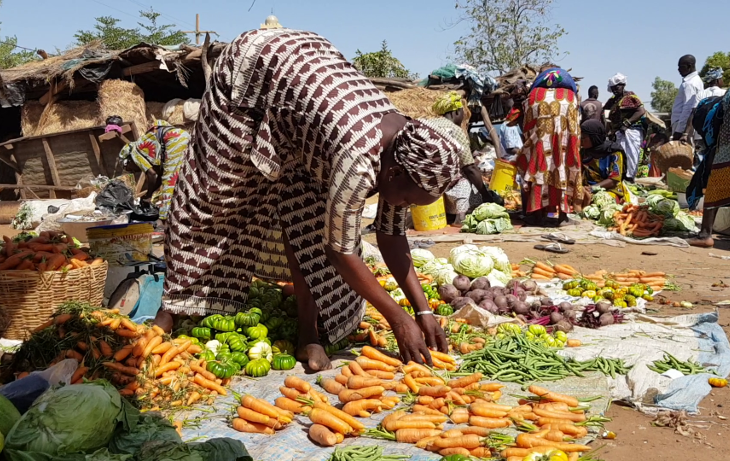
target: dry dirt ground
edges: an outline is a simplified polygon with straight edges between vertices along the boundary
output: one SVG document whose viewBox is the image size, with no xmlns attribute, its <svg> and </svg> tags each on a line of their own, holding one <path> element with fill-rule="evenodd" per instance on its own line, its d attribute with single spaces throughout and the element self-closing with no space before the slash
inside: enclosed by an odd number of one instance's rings
<svg viewBox="0 0 730 461">
<path fill-rule="evenodd" d="M 708 256 L 710 252 L 717 255 L 730 256 L 730 241 L 720 241 L 714 250 L 682 249 L 660 246 L 646 247 L 628 246 L 624 248 L 616 248 L 601 244 L 573 245 L 569 254 L 563 255 L 548 254 L 534 249 L 532 243 L 505 243 L 498 245 L 506 251 L 512 261 L 519 261 L 525 258 L 536 259 L 548 259 L 557 263 L 567 263 L 588 273 L 601 269 L 611 270 L 636 269 L 651 271 L 662 271 L 676 276 L 675 281 L 682 289 L 678 292 L 664 292 L 669 301 L 689 301 L 696 306 L 690 310 L 669 307 L 654 303 L 649 307 L 656 310 L 652 315 L 671 316 L 694 312 L 704 312 L 716 309 L 715 303 L 730 299 L 730 262 Z M 613 404 L 607 415 L 615 419 L 606 426 L 617 434 L 617 439 L 598 441 L 597 445 L 606 444 L 597 456 L 606 461 L 621 461 L 631 459 L 640 459 L 649 461 L 675 459 L 702 459 L 701 453 L 711 456 L 721 455 L 717 459 L 730 459 L 730 388 L 716 389 L 702 402 L 700 415 L 689 418 L 689 423 L 699 425 L 692 428 L 698 432 L 696 437 L 682 436 L 670 428 L 652 427 L 652 419 L 632 409 Z M 720 323 L 726 333 L 730 335 L 730 307 L 719 307 Z M 444 257 L 454 245 L 440 244 L 430 249 L 440 257 Z M 655 256 L 642 255 L 643 251 L 655 252 Z M 716 286 L 725 284 L 728 288 Z"/>
<path fill-rule="evenodd" d="M 669 301 L 689 301 L 696 306 L 690 310 L 669 307 L 652 303 L 653 315 L 670 316 L 691 312 L 701 312 L 719 309 L 721 325 L 726 333 L 730 333 L 730 307 L 715 307 L 715 303 L 730 299 L 730 261 L 709 257 L 711 252 L 717 255 L 730 256 L 730 240 L 718 241 L 715 249 L 681 249 L 661 246 L 645 247 L 629 246 L 617 248 L 601 244 L 577 244 L 571 247 L 571 253 L 564 255 L 548 254 L 534 249 L 532 243 L 503 243 L 498 245 L 505 250 L 512 261 L 519 261 L 525 258 L 536 259 L 548 259 L 557 263 L 568 263 L 584 272 L 599 270 L 643 269 L 649 271 L 662 271 L 675 276 L 675 282 L 681 286 L 680 292 L 664 292 Z M 608 414 L 614 420 L 606 426 L 617 434 L 617 439 L 598 441 L 597 445 L 606 445 L 597 456 L 606 461 L 621 461 L 631 459 L 639 459 L 649 461 L 675 459 L 700 459 L 704 454 L 719 459 L 730 459 L 730 388 L 716 389 L 702 402 L 700 414 L 689 418 L 689 423 L 698 426 L 691 428 L 697 432 L 696 437 L 682 436 L 670 428 L 652 427 L 652 419 L 632 409 L 617 405 L 611 407 Z M 429 249 L 440 257 L 447 256 L 454 244 L 439 244 Z M 0 226 L 0 235 L 15 233 L 9 226 Z M 365 239 L 374 244 L 374 235 L 367 235 Z M 644 251 L 653 252 L 657 255 L 642 255 Z"/>
</svg>

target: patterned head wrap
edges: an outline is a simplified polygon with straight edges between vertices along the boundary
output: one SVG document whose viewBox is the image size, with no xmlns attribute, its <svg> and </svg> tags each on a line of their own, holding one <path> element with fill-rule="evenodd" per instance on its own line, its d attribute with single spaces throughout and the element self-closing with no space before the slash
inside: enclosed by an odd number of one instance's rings
<svg viewBox="0 0 730 461">
<path fill-rule="evenodd" d="M 617 74 L 610 78 L 608 84 L 608 91 L 611 92 L 611 88 L 618 85 L 626 85 L 627 83 L 627 77 L 621 73 L 617 73 Z"/>
<path fill-rule="evenodd" d="M 706 75 L 703 81 L 709 83 L 720 79 L 723 78 L 723 70 L 720 68 L 717 68 L 710 70 Z"/>
<path fill-rule="evenodd" d="M 516 106 L 514 106 L 510 111 L 505 118 L 506 121 L 511 123 L 515 122 L 519 119 L 522 114 L 522 112 L 520 108 Z"/>
<path fill-rule="evenodd" d="M 396 136 L 394 140 L 394 156 L 396 161 L 419 187 L 435 197 L 440 197 L 459 174 L 459 153 L 461 149 L 457 142 L 448 135 L 427 124 L 414 120 L 409 120 L 404 127 Z"/>
<path fill-rule="evenodd" d="M 452 91 L 442 96 L 433 104 L 432 109 L 436 114 L 441 116 L 447 113 L 458 110 L 463 108 L 462 99 L 461 95 L 454 91 Z"/>
</svg>

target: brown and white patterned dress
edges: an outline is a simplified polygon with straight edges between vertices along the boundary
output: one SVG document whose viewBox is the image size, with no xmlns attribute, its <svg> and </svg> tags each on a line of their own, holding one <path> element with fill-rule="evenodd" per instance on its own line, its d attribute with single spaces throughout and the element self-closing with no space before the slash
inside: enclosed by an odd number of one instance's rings
<svg viewBox="0 0 730 461">
<path fill-rule="evenodd" d="M 326 260 L 325 245 L 344 254 L 360 254 L 360 221 L 366 198 L 375 188 L 380 167 L 381 139 L 380 123 L 384 115 L 397 111 L 384 94 L 359 73 L 329 41 L 311 32 L 285 30 L 256 30 L 242 34 L 224 50 L 213 71 L 210 89 L 204 96 L 194 135 L 181 170 L 181 178 L 173 199 L 168 237 L 164 308 L 171 312 L 192 314 L 233 313 L 245 307 L 247 289 L 253 276 L 286 281 L 290 276 L 281 238 L 282 225 L 295 252 L 300 267 L 319 308 L 319 331 L 323 341 L 336 342 L 354 330 L 363 315 L 364 303 Z M 393 207 L 380 200 L 378 222 L 379 230 L 391 235 L 403 235 L 406 209 Z"/>
</svg>

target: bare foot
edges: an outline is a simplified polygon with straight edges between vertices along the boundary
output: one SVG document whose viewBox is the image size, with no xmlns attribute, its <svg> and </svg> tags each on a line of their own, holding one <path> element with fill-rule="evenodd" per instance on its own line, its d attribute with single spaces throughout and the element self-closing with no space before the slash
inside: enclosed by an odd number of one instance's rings
<svg viewBox="0 0 730 461">
<path fill-rule="evenodd" d="M 702 238 L 698 237 L 696 238 L 688 239 L 687 241 L 691 246 L 703 248 L 714 248 L 714 241 L 712 237 Z"/>
<path fill-rule="evenodd" d="M 296 357 L 299 361 L 304 362 L 308 365 L 310 369 L 316 372 L 331 369 L 332 367 L 331 363 L 325 352 L 324 348 L 319 344 L 308 344 L 304 346 L 299 346 L 296 352 Z"/>
</svg>

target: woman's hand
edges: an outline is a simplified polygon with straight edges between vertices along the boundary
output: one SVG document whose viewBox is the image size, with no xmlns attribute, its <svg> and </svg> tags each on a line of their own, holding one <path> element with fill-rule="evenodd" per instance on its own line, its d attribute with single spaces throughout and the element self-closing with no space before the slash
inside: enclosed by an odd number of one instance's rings
<svg viewBox="0 0 730 461">
<path fill-rule="evenodd" d="M 416 328 L 416 323 L 407 313 L 395 322 L 389 322 L 397 341 L 400 353 L 404 363 L 412 361 L 421 364 L 433 365 L 430 353 L 423 338 L 422 332 L 422 328 Z M 437 323 L 436 328 L 440 329 Z M 441 333 L 443 336 L 443 329 Z"/>
<path fill-rule="evenodd" d="M 433 315 L 421 315 L 416 317 L 416 321 L 418 324 L 425 337 L 425 341 L 428 348 L 433 350 L 437 350 L 444 353 L 448 353 L 448 345 L 445 333 L 443 329 Z"/>
</svg>

